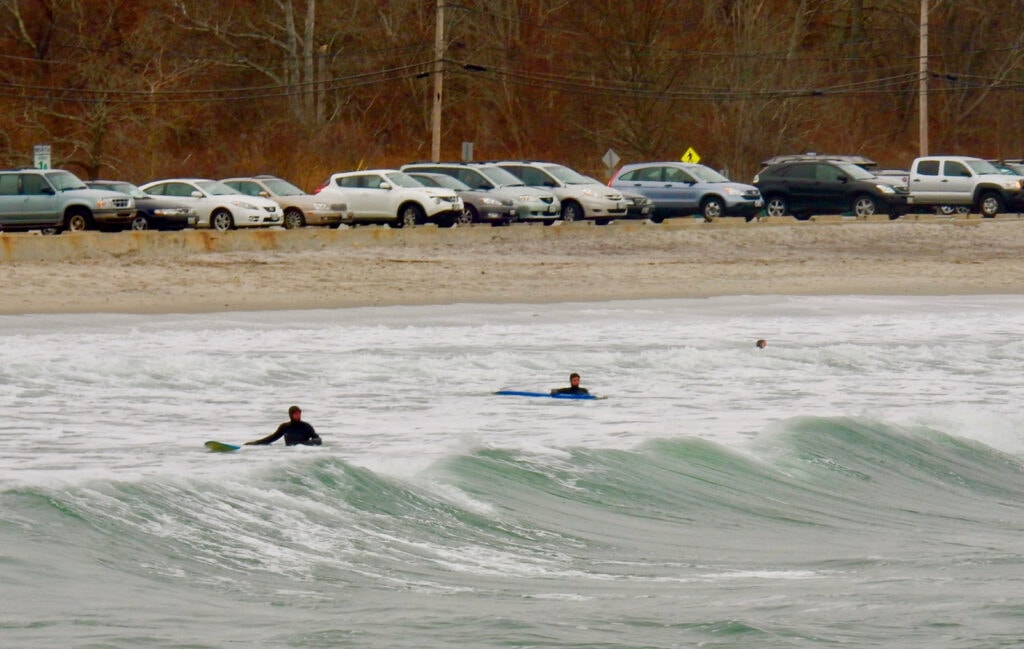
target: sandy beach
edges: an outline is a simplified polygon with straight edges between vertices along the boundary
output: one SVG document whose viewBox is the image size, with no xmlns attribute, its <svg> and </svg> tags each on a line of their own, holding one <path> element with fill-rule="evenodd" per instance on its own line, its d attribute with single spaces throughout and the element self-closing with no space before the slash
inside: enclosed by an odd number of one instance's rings
<svg viewBox="0 0 1024 649">
<path fill-rule="evenodd" d="M 70 243 L 30 234 L 0 235 L 7 251 L 18 236 L 37 246 L 62 246 L 71 250 L 56 258 L 1 261 L 0 314 L 110 312 L 157 313 L 353 307 L 371 305 L 579 301 L 755 294 L 862 294 L 915 295 L 1024 293 L 1024 221 L 1010 218 L 993 220 L 763 224 L 688 224 L 681 226 L 634 223 L 601 227 L 584 224 L 551 227 L 519 225 L 508 228 L 471 228 L 418 232 L 381 229 L 280 231 L 275 235 L 241 232 L 222 233 L 225 238 L 198 251 L 179 246 L 183 233 L 62 234 Z M 127 252 L 107 252 L 99 244 L 135 235 L 161 245 Z M 232 238 L 260 237 L 263 250 L 231 250 Z"/>
</svg>

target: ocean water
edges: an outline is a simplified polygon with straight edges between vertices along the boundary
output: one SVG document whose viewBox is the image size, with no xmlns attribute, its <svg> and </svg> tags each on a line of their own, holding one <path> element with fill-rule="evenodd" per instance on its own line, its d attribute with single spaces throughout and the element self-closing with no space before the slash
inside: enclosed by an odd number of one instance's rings
<svg viewBox="0 0 1024 649">
<path fill-rule="evenodd" d="M 587 304 L 430 306 L 199 315 L 27 315 L 0 319 L 0 648 L 230 648 L 665 647 L 796 648 L 815 647 L 992 648 L 1024 645 L 1024 296 L 949 297 L 750 297 Z M 244 442 L 272 432 L 294 402 L 326 441 L 321 448 L 248 447 L 231 454 L 206 453 L 204 441 Z M 603 400 L 575 401 L 494 396 L 498 389 L 542 390 L 565 385 L 572 370 Z"/>
</svg>

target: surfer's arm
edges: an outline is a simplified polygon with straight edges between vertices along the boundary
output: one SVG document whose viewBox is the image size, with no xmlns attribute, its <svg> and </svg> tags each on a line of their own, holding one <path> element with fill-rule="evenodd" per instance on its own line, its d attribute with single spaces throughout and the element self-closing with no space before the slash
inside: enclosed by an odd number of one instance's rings
<svg viewBox="0 0 1024 649">
<path fill-rule="evenodd" d="M 247 442 L 243 445 L 268 445 L 279 439 L 284 435 L 284 430 L 283 432 L 284 425 L 282 425 L 272 434 L 264 438 Z"/>
</svg>

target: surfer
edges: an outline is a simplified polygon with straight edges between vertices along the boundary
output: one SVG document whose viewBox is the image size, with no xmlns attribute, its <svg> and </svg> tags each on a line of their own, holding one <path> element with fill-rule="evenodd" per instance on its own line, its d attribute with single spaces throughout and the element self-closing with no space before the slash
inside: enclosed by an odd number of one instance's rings
<svg viewBox="0 0 1024 649">
<path fill-rule="evenodd" d="M 562 394 L 570 394 L 585 395 L 590 393 L 586 388 L 580 387 L 580 374 L 573 372 L 575 373 L 570 374 L 570 386 L 565 388 L 551 389 L 551 395 Z"/>
<path fill-rule="evenodd" d="M 311 425 L 301 420 L 301 410 L 298 406 L 294 405 L 289 408 L 289 421 L 281 424 L 274 433 L 262 439 L 246 442 L 245 445 L 269 445 L 284 436 L 286 446 L 301 445 L 319 446 L 323 442 Z"/>
</svg>

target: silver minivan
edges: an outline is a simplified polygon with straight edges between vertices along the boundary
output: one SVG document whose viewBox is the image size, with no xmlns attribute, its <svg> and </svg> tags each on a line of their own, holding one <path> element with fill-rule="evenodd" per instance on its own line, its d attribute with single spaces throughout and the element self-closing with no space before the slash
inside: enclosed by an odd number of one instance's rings
<svg viewBox="0 0 1024 649">
<path fill-rule="evenodd" d="M 561 205 L 557 197 L 550 191 L 527 186 L 518 178 L 506 170 L 492 163 L 446 163 L 418 162 L 402 166 L 401 170 L 407 172 L 424 172 L 443 173 L 458 179 L 472 189 L 491 192 L 497 197 L 512 200 L 517 212 L 517 219 L 521 221 L 539 221 L 550 224 L 561 217 Z"/>
<path fill-rule="evenodd" d="M 591 219 L 600 224 L 604 224 L 616 218 L 626 218 L 628 210 L 628 202 L 620 191 L 599 183 L 566 166 L 548 162 L 522 161 L 502 161 L 495 164 L 512 173 L 528 186 L 549 190 L 554 193 L 561 203 L 561 216 L 564 221 L 575 221 L 583 219 Z"/>
</svg>

